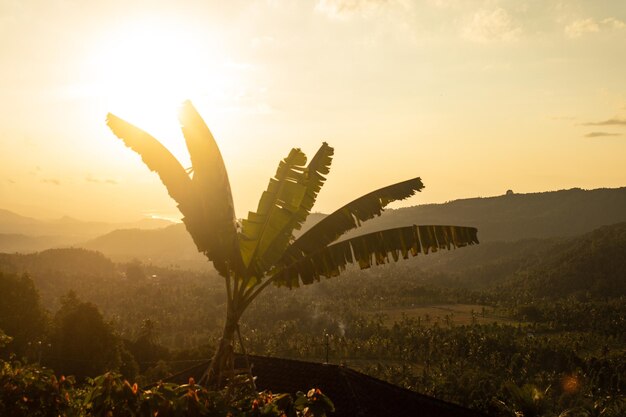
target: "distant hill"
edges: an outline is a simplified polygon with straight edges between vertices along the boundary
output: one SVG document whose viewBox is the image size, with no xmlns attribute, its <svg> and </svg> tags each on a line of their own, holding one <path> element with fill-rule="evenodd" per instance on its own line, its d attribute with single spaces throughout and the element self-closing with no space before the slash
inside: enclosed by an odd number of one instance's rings
<svg viewBox="0 0 626 417">
<path fill-rule="evenodd" d="M 574 236 L 589 232 L 601 226 L 626 221 L 626 187 L 621 188 L 588 190 L 577 189 L 525 194 L 511 194 L 494 197 L 457 200 L 440 204 L 428 204 L 387 211 L 381 216 L 365 223 L 362 227 L 345 235 L 348 237 L 386 228 L 415 224 L 457 224 L 477 227 L 482 245 L 498 241 L 514 242 L 526 239 L 541 239 Z M 116 261 L 127 261 L 133 258 L 163 266 L 174 264 L 183 267 L 206 268 L 206 259 L 198 253 L 184 226 L 179 224 L 158 228 L 143 227 L 93 223 L 75 223 L 67 219 L 55 223 L 73 225 L 77 229 L 84 227 L 83 235 L 93 233 L 99 226 L 106 232 L 65 243 L 65 247 L 71 245 L 99 251 Z M 0 237 L 0 251 L 9 252 L 43 249 L 53 241 L 49 235 L 42 241 L 43 232 L 34 235 L 24 232 L 32 220 L 14 214 L 0 211 L 0 233 L 9 233 L 2 225 L 2 219 L 15 221 L 14 229 L 25 236 Z M 319 213 L 312 213 L 303 226 L 302 231 L 306 230 L 326 215 Z M 514 251 L 532 243 L 509 246 Z M 466 256 L 479 249 L 469 248 Z M 159 224 L 157 220 L 151 221 L 151 227 Z"/>
<path fill-rule="evenodd" d="M 466 248 L 423 256 L 393 265 L 393 274 L 418 278 L 421 271 L 431 283 L 445 286 L 490 291 L 500 299 L 513 299 L 528 302 L 544 299 L 556 300 L 574 295 L 578 297 L 607 298 L 626 296 L 626 223 L 618 223 L 613 225 L 605 226 L 581 235 L 567 238 L 525 239 L 514 242 L 488 242 Z"/>
<path fill-rule="evenodd" d="M 22 216 L 7 210 L 0 209 L 0 252 L 33 252 L 55 247 L 70 246 L 112 231 L 117 229 L 128 228 L 151 229 L 161 228 L 172 224 L 169 220 L 146 218 L 135 222 L 117 223 L 82 221 L 68 217 L 51 220 L 43 220 Z"/>
<path fill-rule="evenodd" d="M 184 224 L 176 224 L 164 228 L 151 230 L 129 229 L 117 230 L 78 245 L 80 247 L 101 252 L 116 262 L 125 262 L 135 259 L 161 266 L 173 265 L 184 268 L 199 269 L 208 269 L 210 265 L 205 256 L 199 253 Z M 305 231 L 326 215 L 319 213 L 312 213 L 307 220 L 297 235 Z"/>
<path fill-rule="evenodd" d="M 97 289 L 103 285 L 111 283 L 119 275 L 113 262 L 100 253 L 83 249 L 67 248 L 69 249 L 51 249 L 36 253 L 20 254 L 14 254 L 0 253 L 0 272 L 20 275 L 26 273 L 32 278 L 42 297 L 43 305 L 48 307 L 56 306 L 59 298 L 71 289 L 84 292 L 83 288 Z"/>
<path fill-rule="evenodd" d="M 64 246 L 68 244 L 68 240 L 58 236 L 31 236 L 20 234 L 0 234 L 0 252 L 9 253 L 29 253 L 46 249 L 51 248 Z"/>
<path fill-rule="evenodd" d="M 626 221 L 626 186 L 625 188 L 588 190 L 575 189 L 540 193 L 503 195 L 498 197 L 463 199 L 440 204 L 431 204 L 386 211 L 381 216 L 367 222 L 360 228 L 349 233 L 347 237 L 392 227 L 414 224 L 452 224 L 474 226 L 479 229 L 479 238 L 482 244 L 498 241 L 514 242 L 518 240 L 574 236 L 589 232 L 601 226 Z M 197 261 L 201 265 L 206 262 L 198 253 L 182 224 L 152 231 L 127 230 L 111 233 L 80 246 L 100 251 L 115 260 L 123 260 L 135 257 L 163 264 L 180 262 L 188 265 Z M 302 231 L 306 230 L 326 215 L 319 213 L 312 213 L 303 226 Z"/>
<path fill-rule="evenodd" d="M 67 273 L 78 276 L 83 275 L 90 275 L 109 276 L 115 273 L 115 264 L 101 253 L 84 249 L 76 248 L 65 248 L 63 249 L 51 249 L 35 253 L 27 254 L 8 254 L 0 253 L 0 270 L 6 272 L 19 274 L 26 273 L 38 275 L 44 275 L 52 271 L 57 272 Z"/>
<path fill-rule="evenodd" d="M 173 264 L 180 267 L 196 269 L 204 269 L 209 267 L 206 257 L 198 252 L 190 236 L 187 232 L 184 224 L 176 224 L 164 228 L 151 230 L 131 229 L 117 230 L 79 245 L 90 250 L 99 251 L 117 262 L 125 262 L 135 259 L 161 266 L 165 266 Z"/>
<path fill-rule="evenodd" d="M 37 221 L 36 219 L 19 215 L 19 214 L 6 210 L 0 208 L 0 226 L 4 227 L 5 226 L 17 226 L 21 225 L 30 224 Z"/>
<path fill-rule="evenodd" d="M 480 242 L 499 241 L 514 241 L 531 238 L 544 238 L 574 236 L 591 231 L 601 226 L 626 221 L 626 187 L 612 189 L 583 190 L 578 188 L 551 192 L 503 195 L 495 197 L 463 199 L 440 204 L 428 204 L 387 211 L 381 216 L 366 223 L 358 232 L 359 234 L 391 227 L 409 224 L 454 224 L 478 227 Z"/>
<path fill-rule="evenodd" d="M 486 289 L 500 284 L 509 277 L 519 271 L 524 271 L 542 262 L 548 253 L 570 238 L 550 238 L 546 239 L 524 239 L 513 242 L 500 241 L 494 242 L 483 242 L 479 245 L 475 245 L 450 251 L 445 250 L 437 253 L 432 253 L 427 256 L 422 256 L 394 265 L 401 275 L 405 270 L 424 271 L 436 277 L 433 283 L 446 286 L 461 287 L 475 290 Z"/>
<path fill-rule="evenodd" d="M 539 254 L 541 260 L 537 263 L 515 272 L 500 286 L 499 290 L 522 296 L 528 300 L 535 300 L 540 298 L 557 299 L 573 295 L 582 298 L 612 298 L 626 296 L 626 222 L 609 226 L 605 226 L 583 235 L 554 245 L 551 249 Z"/>
</svg>

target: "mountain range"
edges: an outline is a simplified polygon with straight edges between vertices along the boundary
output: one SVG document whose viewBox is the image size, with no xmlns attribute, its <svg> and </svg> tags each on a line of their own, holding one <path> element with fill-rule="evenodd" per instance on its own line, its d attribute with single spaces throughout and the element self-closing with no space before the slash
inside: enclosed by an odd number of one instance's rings
<svg viewBox="0 0 626 417">
<path fill-rule="evenodd" d="M 510 193 L 496 197 L 461 199 L 439 204 L 427 204 L 386 211 L 381 216 L 367 222 L 361 227 L 349 233 L 345 237 L 371 232 L 387 228 L 416 224 L 454 224 L 478 227 L 480 243 L 499 242 L 513 242 L 525 239 L 541 239 L 574 236 L 589 232 L 602 226 L 626 221 L 626 186 L 621 188 L 585 190 L 577 188 L 550 192 L 519 194 Z M 54 247 L 80 247 L 101 252 L 115 261 L 128 261 L 134 259 L 159 265 L 173 265 L 206 268 L 206 260 L 196 249 L 183 224 L 174 224 L 164 220 L 148 219 L 133 223 L 121 224 L 86 222 L 65 218 L 54 221 L 41 221 L 22 216 L 0 209 L 0 252 L 32 252 Z M 314 212 L 303 226 L 303 232 L 326 215 Z"/>
<path fill-rule="evenodd" d="M 23 216 L 7 210 L 0 209 L 0 252 L 32 252 L 57 247 L 63 247 L 82 244 L 87 241 L 119 229 L 128 229 L 147 230 L 163 228 L 173 224 L 171 221 L 154 218 L 146 218 L 134 222 L 118 223 L 112 223 L 93 221 L 82 221 L 69 217 L 63 217 L 58 219 L 44 220 Z"/>
</svg>

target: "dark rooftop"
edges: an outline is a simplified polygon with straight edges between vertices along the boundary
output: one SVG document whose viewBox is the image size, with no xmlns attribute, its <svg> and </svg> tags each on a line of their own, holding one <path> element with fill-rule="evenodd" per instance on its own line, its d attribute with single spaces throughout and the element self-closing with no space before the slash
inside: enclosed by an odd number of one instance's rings
<svg viewBox="0 0 626 417">
<path fill-rule="evenodd" d="M 248 358 L 252 366 L 252 372 L 256 379 L 257 390 L 268 390 L 294 394 L 298 391 L 306 391 L 312 388 L 318 388 L 333 401 L 336 411 L 330 415 L 336 417 L 369 416 L 403 416 L 446 417 L 459 416 L 476 417 L 483 416 L 478 412 L 405 389 L 342 366 L 278 358 L 249 355 Z M 167 379 L 167 381 L 182 384 L 187 382 L 191 376 L 198 382 L 208 366 L 208 362 L 188 369 Z M 243 357 L 237 356 L 236 366 L 244 367 Z"/>
</svg>

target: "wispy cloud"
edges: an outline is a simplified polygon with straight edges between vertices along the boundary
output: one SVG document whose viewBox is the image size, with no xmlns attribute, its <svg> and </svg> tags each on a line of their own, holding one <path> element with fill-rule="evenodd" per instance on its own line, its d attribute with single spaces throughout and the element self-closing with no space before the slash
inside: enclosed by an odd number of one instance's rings
<svg viewBox="0 0 626 417">
<path fill-rule="evenodd" d="M 332 18 L 345 18 L 356 15 L 367 16 L 371 15 L 383 9 L 397 8 L 408 9 L 410 4 L 406 1 L 400 0 L 318 0 L 315 7 L 315 11 L 326 15 Z"/>
<path fill-rule="evenodd" d="M 610 17 L 612 18 L 607 18 L 602 21 L 602 23 L 604 27 L 616 30 L 626 29 L 626 23 L 618 19 L 614 18 Z"/>
<path fill-rule="evenodd" d="M 579 19 L 572 22 L 565 26 L 564 31 L 567 37 L 572 38 L 578 38 L 586 34 L 610 30 L 619 30 L 626 29 L 626 23 L 616 18 L 611 17 L 598 21 L 592 18 Z"/>
<path fill-rule="evenodd" d="M 118 184 L 118 182 L 112 179 L 101 179 L 95 178 L 90 175 L 86 177 L 85 176 L 85 181 L 93 183 L 104 184 L 109 184 L 114 185 Z"/>
<path fill-rule="evenodd" d="M 490 10 L 481 10 L 474 13 L 468 18 L 466 23 L 461 32 L 462 36 L 466 39 L 476 42 L 507 41 L 514 41 L 519 39 L 522 31 L 520 27 L 514 23 L 511 17 L 507 11 L 501 8 L 497 8 Z"/>
<path fill-rule="evenodd" d="M 621 136 L 621 134 L 620 133 L 600 132 L 591 132 L 583 136 L 589 138 L 604 137 L 608 137 Z"/>
<path fill-rule="evenodd" d="M 583 123 L 583 125 L 590 126 L 626 126 L 626 118 L 613 118 L 598 122 L 591 122 Z"/>
<path fill-rule="evenodd" d="M 442 8 L 449 8 L 458 4 L 456 2 L 448 0 L 427 0 L 427 3 L 435 7 Z"/>
<path fill-rule="evenodd" d="M 565 27 L 565 33 L 568 37 L 572 38 L 576 38 L 580 37 L 584 34 L 589 33 L 599 32 L 600 28 L 598 24 L 595 20 L 591 18 L 575 20 Z"/>
</svg>

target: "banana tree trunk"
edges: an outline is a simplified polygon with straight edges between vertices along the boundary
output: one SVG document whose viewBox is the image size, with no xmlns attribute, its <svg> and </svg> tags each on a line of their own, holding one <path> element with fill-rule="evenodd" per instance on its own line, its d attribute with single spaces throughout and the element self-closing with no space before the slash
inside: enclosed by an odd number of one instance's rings
<svg viewBox="0 0 626 417">
<path fill-rule="evenodd" d="M 218 344 L 218 346 L 209 366 L 202 377 L 200 383 L 210 387 L 221 388 L 231 379 L 234 377 L 234 340 L 238 325 L 238 317 L 229 312 L 227 315 L 226 321 L 222 336 Z"/>
<path fill-rule="evenodd" d="M 255 291 L 244 291 L 249 280 L 228 276 L 227 275 L 225 281 L 227 294 L 226 319 L 223 332 L 215 353 L 209 366 L 201 378 L 200 383 L 205 386 L 218 389 L 235 382 L 236 373 L 243 373 L 247 374 L 249 385 L 254 388 L 254 380 L 251 373 L 251 369 L 246 356 L 246 362 L 245 367 L 239 370 L 235 369 L 234 365 L 235 358 L 234 351 L 235 335 L 239 336 L 239 343 L 243 354 L 246 355 L 245 349 L 239 331 L 239 320 L 249 304 L 270 281 L 268 280 Z"/>
</svg>

